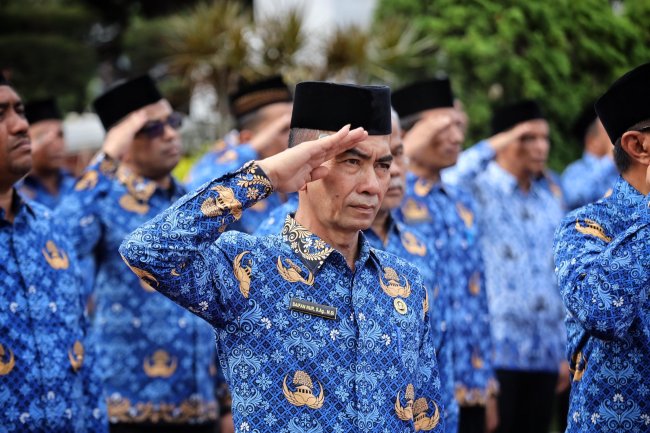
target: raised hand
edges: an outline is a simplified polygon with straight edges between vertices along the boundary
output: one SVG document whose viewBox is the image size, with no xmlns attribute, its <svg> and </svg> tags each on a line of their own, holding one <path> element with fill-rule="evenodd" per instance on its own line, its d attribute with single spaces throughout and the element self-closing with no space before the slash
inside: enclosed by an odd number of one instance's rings
<svg viewBox="0 0 650 433">
<path fill-rule="evenodd" d="M 260 155 L 271 155 L 278 152 L 283 149 L 273 149 L 278 147 L 278 141 L 284 141 L 284 148 L 286 148 L 286 141 L 291 120 L 291 114 L 286 114 L 274 120 L 268 125 L 257 133 L 250 141 L 251 147 Z"/>
<path fill-rule="evenodd" d="M 338 154 L 352 148 L 358 143 L 366 139 L 369 134 L 362 128 L 350 129 L 350 125 L 346 125 L 336 133 L 316 140 L 304 142 L 268 158 L 258 161 L 258 165 L 268 176 L 275 190 L 281 192 L 294 192 L 299 190 L 308 183 L 319 179 L 327 175 L 329 169 L 321 164 L 329 160 Z"/>
<path fill-rule="evenodd" d="M 119 160 L 123 157 L 131 144 L 137 132 L 144 126 L 148 119 L 148 117 L 144 109 L 140 109 L 130 114 L 109 130 L 105 138 L 102 148 L 103 152 L 114 159 Z"/>
<path fill-rule="evenodd" d="M 497 152 L 505 148 L 509 145 L 518 141 L 522 138 L 533 133 L 532 129 L 533 125 L 531 121 L 527 121 L 518 124 L 514 127 L 508 130 L 496 134 L 488 139 L 491 147 Z"/>
<path fill-rule="evenodd" d="M 437 136 L 450 127 L 455 119 L 448 115 L 441 115 L 439 116 L 428 116 L 421 119 L 406 133 L 403 139 L 405 154 L 412 159 L 416 159 L 434 141 Z"/>
</svg>

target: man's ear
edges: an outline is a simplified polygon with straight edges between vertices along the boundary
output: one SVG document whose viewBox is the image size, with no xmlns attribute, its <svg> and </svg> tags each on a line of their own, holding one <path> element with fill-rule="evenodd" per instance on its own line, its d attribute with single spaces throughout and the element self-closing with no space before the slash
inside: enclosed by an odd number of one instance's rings
<svg viewBox="0 0 650 433">
<path fill-rule="evenodd" d="M 245 129 L 244 129 L 239 132 L 239 143 L 249 143 L 252 138 L 254 134 L 251 130 Z"/>
<path fill-rule="evenodd" d="M 650 138 L 644 133 L 636 131 L 626 131 L 621 138 L 621 147 L 632 159 L 646 166 L 650 166 Z"/>
</svg>

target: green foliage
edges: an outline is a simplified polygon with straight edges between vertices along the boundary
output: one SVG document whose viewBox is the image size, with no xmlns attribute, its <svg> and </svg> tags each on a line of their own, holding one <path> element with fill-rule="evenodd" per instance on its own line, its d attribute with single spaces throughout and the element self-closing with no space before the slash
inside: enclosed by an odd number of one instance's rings
<svg viewBox="0 0 650 433">
<path fill-rule="evenodd" d="M 437 47 L 424 67 L 401 72 L 399 85 L 423 77 L 423 71 L 430 76 L 443 73 L 451 77 L 455 92 L 464 103 L 471 120 L 468 143 L 489 135 L 489 121 L 493 107 L 525 98 L 535 98 L 543 104 L 551 123 L 553 148 L 549 165 L 559 170 L 582 151 L 570 135 L 571 124 L 586 104 L 591 103 L 622 73 L 648 59 L 650 36 L 647 25 L 650 9 L 646 0 L 625 1 L 625 13 L 617 13 L 607 0 L 557 0 L 545 2 L 510 0 L 428 0 L 380 0 L 376 24 L 386 23 L 398 16 L 410 18 L 420 33 L 436 39 Z M 639 21 L 635 23 L 629 14 L 634 15 Z"/>
</svg>

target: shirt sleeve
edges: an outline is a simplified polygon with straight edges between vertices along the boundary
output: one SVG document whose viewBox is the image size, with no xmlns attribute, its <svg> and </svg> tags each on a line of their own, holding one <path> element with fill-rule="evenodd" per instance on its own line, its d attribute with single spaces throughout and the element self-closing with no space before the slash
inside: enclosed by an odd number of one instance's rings
<svg viewBox="0 0 650 433">
<path fill-rule="evenodd" d="M 599 162 L 589 164 L 580 160 L 568 166 L 562 175 L 561 180 L 565 197 L 566 206 L 570 209 L 574 209 L 588 203 L 594 202 L 603 197 L 608 188 L 613 187 L 612 181 L 615 177 L 617 170 L 613 161 L 609 158 L 603 158 Z"/>
<path fill-rule="evenodd" d="M 488 140 L 482 140 L 473 146 L 463 151 L 458 158 L 456 165 L 443 170 L 441 175 L 444 182 L 455 185 L 467 185 L 472 182 L 477 175 L 486 169 L 487 165 L 495 158 L 495 152 L 490 145 Z"/>
<path fill-rule="evenodd" d="M 134 273 L 151 286 L 178 304 L 196 314 L 215 326 L 219 326 L 222 315 L 218 295 L 221 288 L 235 286 L 233 261 L 214 244 L 230 224 L 240 219 L 243 211 L 269 195 L 272 191 L 272 185 L 265 173 L 254 163 L 248 163 L 238 170 L 223 176 L 182 197 L 178 202 L 127 236 L 120 247 L 120 252 L 124 260 Z M 237 271 L 246 272 L 242 268 Z"/>
<path fill-rule="evenodd" d="M 593 216 L 585 213 L 593 207 L 584 208 L 584 212 L 572 213 L 563 222 L 556 233 L 554 248 L 556 271 L 561 294 L 566 307 L 588 332 L 600 338 L 607 339 L 625 338 L 632 323 L 638 316 L 639 310 L 647 299 L 650 270 L 647 265 L 650 255 L 650 218 L 647 200 L 645 198 L 638 210 L 641 214 L 639 220 L 621 234 L 613 238 L 605 230 L 602 225 L 605 218 L 597 213 Z"/>
</svg>

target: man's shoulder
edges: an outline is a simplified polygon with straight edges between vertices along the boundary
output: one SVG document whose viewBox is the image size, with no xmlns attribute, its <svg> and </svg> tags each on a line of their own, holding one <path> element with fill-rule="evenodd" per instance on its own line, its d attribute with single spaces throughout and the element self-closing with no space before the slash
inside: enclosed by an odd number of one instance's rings
<svg viewBox="0 0 650 433">
<path fill-rule="evenodd" d="M 378 261 L 380 266 L 380 272 L 387 272 L 387 268 L 393 270 L 398 275 L 403 276 L 410 282 L 418 282 L 421 286 L 422 282 L 422 277 L 417 267 L 401 257 L 387 251 L 371 247 L 371 253 L 374 254 Z"/>
</svg>

